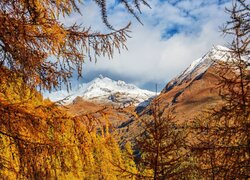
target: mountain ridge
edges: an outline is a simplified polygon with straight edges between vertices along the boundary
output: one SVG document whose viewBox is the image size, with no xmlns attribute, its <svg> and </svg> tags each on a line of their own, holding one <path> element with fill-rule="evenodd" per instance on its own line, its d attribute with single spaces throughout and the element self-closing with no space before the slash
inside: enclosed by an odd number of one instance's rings
<svg viewBox="0 0 250 180">
<path fill-rule="evenodd" d="M 109 103 L 118 105 L 123 106 L 133 105 L 138 106 L 146 106 L 150 101 L 156 94 L 153 92 L 147 90 L 141 89 L 136 86 L 132 84 L 129 84 L 121 80 L 116 81 L 104 76 L 100 75 L 88 83 L 81 84 L 76 88 L 70 91 L 63 90 L 50 93 L 44 93 L 45 98 L 48 98 L 54 102 L 59 101 L 64 99 L 64 104 L 70 104 L 74 102 L 79 97 L 85 100 L 98 102 L 105 103 Z"/>
<path fill-rule="evenodd" d="M 175 86 L 182 85 L 180 84 L 186 83 L 194 79 L 198 79 L 201 76 L 215 63 L 219 61 L 226 61 L 231 59 L 231 55 L 229 49 L 223 46 L 219 45 L 218 45 L 216 46 L 215 46 L 210 50 L 203 56 L 202 57 L 195 60 L 182 72 L 177 76 L 168 82 L 164 89 L 162 91 L 163 93 L 168 91 L 172 89 Z"/>
</svg>

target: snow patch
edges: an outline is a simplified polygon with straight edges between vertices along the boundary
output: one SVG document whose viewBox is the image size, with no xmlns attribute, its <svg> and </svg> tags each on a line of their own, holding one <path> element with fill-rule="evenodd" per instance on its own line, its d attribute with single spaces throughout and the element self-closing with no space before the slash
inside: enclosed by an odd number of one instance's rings
<svg viewBox="0 0 250 180">
<path fill-rule="evenodd" d="M 149 104 L 148 100 L 155 96 L 155 93 L 150 91 L 141 89 L 132 84 L 128 84 L 121 80 L 115 81 L 107 77 L 101 75 L 88 83 L 81 84 L 76 88 L 70 91 L 63 90 L 50 93 L 44 93 L 44 98 L 48 98 L 52 101 L 58 101 L 68 97 L 64 102 L 64 104 L 69 104 L 73 102 L 78 96 L 86 100 L 98 101 L 108 103 L 113 103 L 125 106 L 133 104 L 134 105 L 145 106 Z M 142 102 L 147 101 L 144 103 Z"/>
</svg>

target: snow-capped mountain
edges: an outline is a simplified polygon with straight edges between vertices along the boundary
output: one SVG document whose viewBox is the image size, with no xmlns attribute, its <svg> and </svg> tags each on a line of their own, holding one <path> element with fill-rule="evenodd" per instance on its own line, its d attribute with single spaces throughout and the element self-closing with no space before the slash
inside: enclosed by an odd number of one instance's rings
<svg viewBox="0 0 250 180">
<path fill-rule="evenodd" d="M 100 76 L 96 78 L 88 83 L 82 84 L 76 88 L 68 92 L 65 90 L 58 91 L 50 93 L 45 93 L 43 97 L 48 98 L 53 101 L 59 101 L 65 98 L 64 103 L 67 104 L 74 103 L 77 97 L 85 100 L 92 101 L 107 103 L 111 103 L 119 105 L 128 106 L 126 105 L 146 106 L 151 98 L 156 94 L 150 91 L 141 89 L 132 84 L 128 84 L 123 81 L 115 81 L 107 77 Z"/>
<path fill-rule="evenodd" d="M 215 62 L 220 61 L 227 61 L 231 59 L 232 57 L 229 49 L 225 47 L 218 45 L 214 47 L 207 53 L 201 58 L 198 59 L 192 62 L 189 67 L 178 76 L 169 82 L 164 90 L 164 91 L 168 91 L 172 89 L 175 86 L 177 86 L 183 83 L 187 82 L 191 80 L 199 77 L 206 72 L 208 68 L 212 66 Z"/>
</svg>

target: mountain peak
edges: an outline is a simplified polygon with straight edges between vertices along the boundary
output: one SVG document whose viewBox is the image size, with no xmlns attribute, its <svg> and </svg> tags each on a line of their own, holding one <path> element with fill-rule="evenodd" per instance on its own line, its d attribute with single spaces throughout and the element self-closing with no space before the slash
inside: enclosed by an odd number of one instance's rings
<svg viewBox="0 0 250 180">
<path fill-rule="evenodd" d="M 79 85 L 77 89 L 68 92 L 64 90 L 50 93 L 51 94 L 45 94 L 44 96 L 49 98 L 53 101 L 57 101 L 66 97 L 69 96 L 69 97 L 65 102 L 65 104 L 69 104 L 73 102 L 78 97 L 82 98 L 83 99 L 91 101 L 95 101 L 120 105 L 129 104 L 138 105 L 140 106 L 145 105 L 144 101 L 148 101 L 151 97 L 155 95 L 155 93 L 150 91 L 141 89 L 132 84 L 128 84 L 125 82 L 121 80 L 116 81 L 104 76 L 100 75 L 98 77 L 88 83 L 83 84 Z"/>
<path fill-rule="evenodd" d="M 212 48 L 212 49 L 216 50 L 219 51 L 217 50 L 222 51 L 229 51 L 229 48 L 226 47 L 221 45 L 217 45 Z"/>
<path fill-rule="evenodd" d="M 230 50 L 224 46 L 218 45 L 216 46 L 215 46 L 208 52 L 202 57 L 192 62 L 188 68 L 184 70 L 181 74 L 168 83 L 164 91 L 168 91 L 174 87 L 174 86 L 182 84 L 182 83 L 190 81 L 192 79 L 199 77 L 206 72 L 208 68 L 209 68 L 217 61 L 226 61 L 230 59 L 231 57 Z"/>
<path fill-rule="evenodd" d="M 104 76 L 101 74 L 99 74 L 98 78 L 100 79 L 104 79 Z"/>
</svg>

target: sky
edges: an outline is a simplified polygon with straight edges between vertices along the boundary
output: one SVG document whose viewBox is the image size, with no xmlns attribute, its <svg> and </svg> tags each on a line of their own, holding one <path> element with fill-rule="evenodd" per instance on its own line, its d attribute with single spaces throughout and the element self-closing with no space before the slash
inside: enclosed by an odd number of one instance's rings
<svg viewBox="0 0 250 180">
<path fill-rule="evenodd" d="M 129 38 L 127 44 L 128 50 L 122 50 L 120 54 L 116 52 L 112 60 L 107 57 L 100 57 L 96 63 L 86 60 L 83 66 L 83 76 L 80 80 L 72 79 L 73 86 L 89 81 L 101 74 L 115 80 L 120 80 L 137 85 L 138 87 L 154 91 L 156 83 L 161 90 L 172 79 L 183 71 L 195 60 L 201 57 L 210 50 L 213 46 L 220 45 L 227 45 L 229 39 L 222 34 L 220 27 L 229 20 L 229 16 L 225 11 L 225 7 L 231 7 L 231 0 L 149 0 L 150 8 L 142 6 L 142 14 L 140 14 L 140 18 L 143 23 L 143 26 L 121 6 L 117 0 L 107 0 L 108 4 L 109 14 L 108 18 L 111 24 L 117 29 L 121 28 L 132 21 L 131 33 L 129 35 L 133 38 Z M 87 0 L 80 6 L 82 15 L 74 13 L 69 17 L 61 19 L 63 23 L 67 25 L 75 23 L 92 28 L 93 30 L 105 33 L 108 30 L 102 22 L 101 16 L 98 7 L 93 1 Z"/>
</svg>

